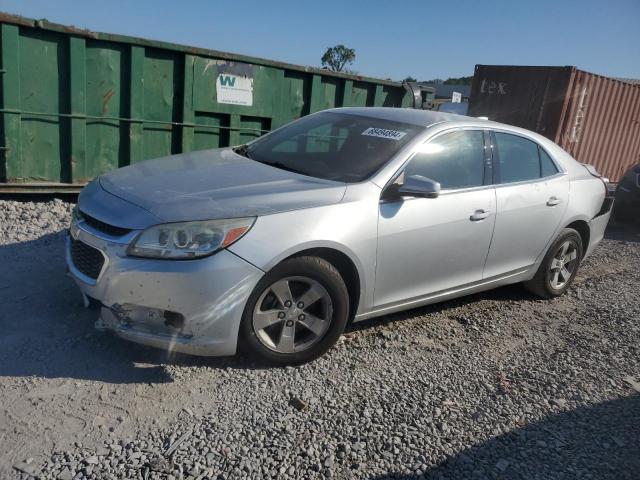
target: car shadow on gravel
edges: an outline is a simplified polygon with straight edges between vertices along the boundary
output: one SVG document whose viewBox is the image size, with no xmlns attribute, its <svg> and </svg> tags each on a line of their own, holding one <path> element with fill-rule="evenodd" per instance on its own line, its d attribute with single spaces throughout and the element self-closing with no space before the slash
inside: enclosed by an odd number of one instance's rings
<svg viewBox="0 0 640 480">
<path fill-rule="evenodd" d="M 380 326 L 426 315 L 446 312 L 469 304 L 473 304 L 484 300 L 491 301 L 531 301 L 540 302 L 544 301 L 524 288 L 523 284 L 514 284 L 446 301 L 415 308 L 410 310 L 403 311 L 350 324 L 347 328 L 346 333 L 354 332 L 368 329 L 376 326 Z"/>
<path fill-rule="evenodd" d="M 113 383 L 165 383 L 173 380 L 162 365 L 171 360 L 165 352 L 144 347 L 132 346 L 110 334 L 96 331 L 94 325 L 98 312 L 84 308 L 81 296 L 73 282 L 66 274 L 64 255 L 65 233 L 61 231 L 44 235 L 35 240 L 4 245 L 0 245 L 0 329 L 0 377 L 25 377 L 68 378 L 80 380 L 94 380 Z"/>
<path fill-rule="evenodd" d="M 233 357 L 198 357 L 169 352 L 129 342 L 111 333 L 94 330 L 94 324 L 99 315 L 99 310 L 85 308 L 79 291 L 71 278 L 67 275 L 64 254 L 66 231 L 61 230 L 29 241 L 0 245 L 0 377 L 38 377 L 56 379 L 92 380 L 117 384 L 153 383 L 157 384 L 174 382 L 165 366 L 249 369 L 268 368 L 268 366 L 255 364 L 240 355 Z"/>
<path fill-rule="evenodd" d="M 640 395 L 634 394 L 628 397 L 576 409 L 555 414 L 539 422 L 532 423 L 466 449 L 420 475 L 389 474 L 370 478 L 413 480 L 503 479 L 518 480 L 567 478 L 572 479 L 584 478 L 625 480 L 640 479 Z"/>
<path fill-rule="evenodd" d="M 169 364 L 187 367 L 197 367 L 243 369 L 266 369 L 270 366 L 257 364 L 242 356 L 216 358 L 196 357 L 171 353 L 127 342 L 108 333 L 98 332 L 92 327 L 99 313 L 84 308 L 79 292 L 71 279 L 66 276 L 64 258 L 64 231 L 58 231 L 34 240 L 0 246 L 0 303 L 3 307 L 0 312 L 2 333 L 0 337 L 0 376 L 88 379 L 113 383 L 168 383 L 173 381 L 165 366 Z M 347 334 L 389 324 L 419 316 L 443 312 L 462 306 L 485 300 L 496 301 L 540 301 L 520 285 L 512 285 L 493 290 L 348 325 Z M 626 227 L 608 229 L 607 237 L 634 241 L 638 232 Z"/>
<path fill-rule="evenodd" d="M 198 357 L 172 353 L 127 342 L 108 332 L 100 332 L 93 329 L 99 311 L 84 308 L 78 289 L 67 275 L 64 254 L 65 232 L 61 231 L 44 235 L 34 240 L 0 246 L 0 260 L 4 273 L 11 272 L 11 276 L 0 274 L 0 302 L 3 306 L 2 317 L 13 321 L 3 322 L 0 338 L 0 376 L 23 377 L 66 378 L 102 381 L 110 383 L 167 383 L 173 381 L 165 366 L 169 364 L 185 367 L 206 367 L 216 369 L 270 369 L 268 365 L 258 364 L 240 354 L 234 357 Z M 421 315 L 446 310 L 483 299 L 531 299 L 535 298 L 520 286 L 500 289 L 390 315 L 350 325 L 345 333 L 353 332 Z"/>
</svg>

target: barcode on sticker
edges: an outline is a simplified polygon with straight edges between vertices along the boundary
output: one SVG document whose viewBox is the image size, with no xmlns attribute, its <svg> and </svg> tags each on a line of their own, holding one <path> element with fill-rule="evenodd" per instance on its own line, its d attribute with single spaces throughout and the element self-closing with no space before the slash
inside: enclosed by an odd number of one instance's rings
<svg viewBox="0 0 640 480">
<path fill-rule="evenodd" d="M 363 131 L 361 135 L 377 137 L 395 140 L 399 140 L 405 136 L 407 132 L 403 132 L 374 127 L 370 127 Z"/>
</svg>

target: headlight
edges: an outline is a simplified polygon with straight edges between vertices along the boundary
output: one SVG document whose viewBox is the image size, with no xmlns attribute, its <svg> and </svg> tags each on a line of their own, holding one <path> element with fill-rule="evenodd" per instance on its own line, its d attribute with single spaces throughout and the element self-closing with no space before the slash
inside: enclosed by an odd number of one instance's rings
<svg viewBox="0 0 640 480">
<path fill-rule="evenodd" d="M 256 217 L 205 221 L 185 222 L 158 225 L 148 228 L 132 241 L 127 250 L 128 255 L 141 257 L 175 259 L 187 259 L 207 256 L 230 245 L 242 237 L 253 225 Z"/>
</svg>

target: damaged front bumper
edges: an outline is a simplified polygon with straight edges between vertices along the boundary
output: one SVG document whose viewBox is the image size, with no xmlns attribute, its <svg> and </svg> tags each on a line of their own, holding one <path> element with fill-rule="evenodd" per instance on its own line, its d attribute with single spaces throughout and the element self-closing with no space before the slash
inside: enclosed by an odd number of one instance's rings
<svg viewBox="0 0 640 480">
<path fill-rule="evenodd" d="M 69 271 L 85 298 L 97 301 L 101 306 L 100 318 L 95 327 L 111 330 L 127 340 L 172 351 L 205 356 L 231 355 L 236 352 L 238 331 L 244 307 L 248 298 L 263 272 L 229 251 L 223 250 L 211 256 L 195 260 L 165 260 L 134 258 L 126 255 L 127 244 L 138 232 L 133 232 L 118 239 L 95 230 L 81 221 L 73 220 L 67 241 L 66 258 Z M 104 258 L 100 272 L 92 278 L 75 265 L 71 251 L 72 242 L 81 242 L 101 252 Z"/>
</svg>

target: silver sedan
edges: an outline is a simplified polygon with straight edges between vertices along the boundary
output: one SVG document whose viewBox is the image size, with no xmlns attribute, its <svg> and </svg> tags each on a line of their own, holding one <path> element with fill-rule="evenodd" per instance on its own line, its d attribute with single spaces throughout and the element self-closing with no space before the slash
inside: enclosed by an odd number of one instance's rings
<svg viewBox="0 0 640 480">
<path fill-rule="evenodd" d="M 612 199 L 607 195 L 607 183 L 593 168 L 581 164 L 548 139 L 520 128 L 463 116 L 406 109 L 378 108 L 346 108 L 323 111 L 298 120 L 240 147 L 188 153 L 135 164 L 98 177 L 82 190 L 70 229 L 66 262 L 87 303 L 98 304 L 102 310 L 97 325 L 135 342 L 196 355 L 232 355 L 240 348 L 262 361 L 278 364 L 294 364 L 309 361 L 329 350 L 349 323 L 518 282 L 545 299 L 563 294 L 572 283 L 579 266 L 601 240 L 610 215 Z"/>
</svg>

